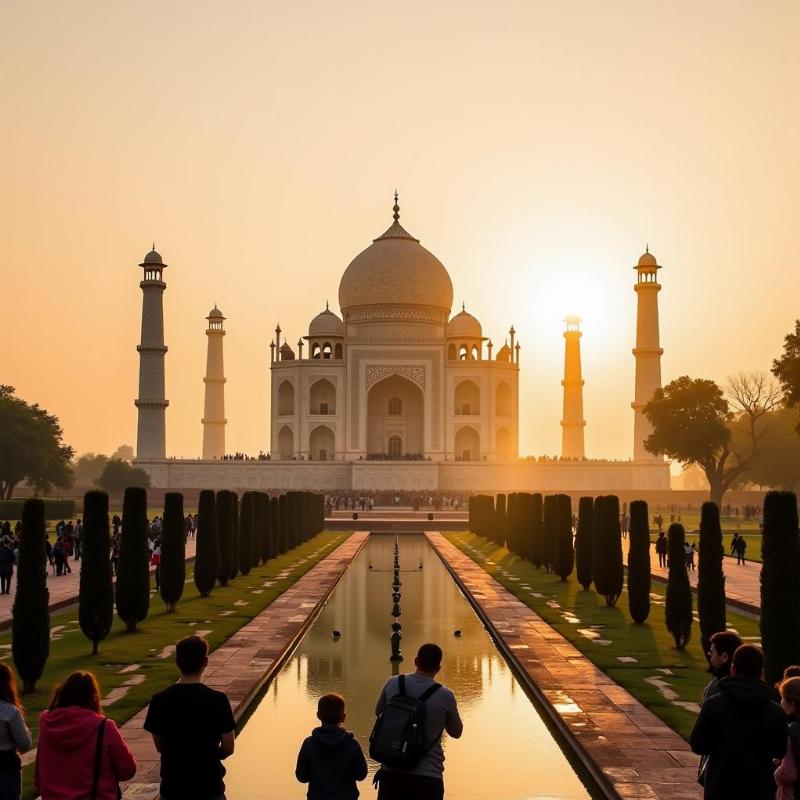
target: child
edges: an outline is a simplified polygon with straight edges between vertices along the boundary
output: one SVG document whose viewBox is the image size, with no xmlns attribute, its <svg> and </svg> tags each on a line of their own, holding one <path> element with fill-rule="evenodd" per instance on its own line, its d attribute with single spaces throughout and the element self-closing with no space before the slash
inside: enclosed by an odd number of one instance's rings
<svg viewBox="0 0 800 800">
<path fill-rule="evenodd" d="M 355 782 L 364 780 L 367 775 L 367 764 L 360 746 L 351 733 L 342 727 L 346 718 L 344 698 L 337 694 L 326 694 L 319 698 L 317 716 L 322 725 L 313 730 L 311 735 L 304 740 L 297 758 L 296 775 L 299 782 L 309 784 L 307 795 L 308 800 L 356 800 L 360 794 Z"/>
<path fill-rule="evenodd" d="M 781 699 L 781 706 L 786 713 L 789 730 L 786 754 L 778 764 L 774 774 L 777 789 L 776 800 L 796 800 L 795 784 L 800 777 L 800 766 L 798 762 L 798 752 L 800 752 L 800 677 L 792 677 L 783 681 L 779 687 Z"/>
</svg>

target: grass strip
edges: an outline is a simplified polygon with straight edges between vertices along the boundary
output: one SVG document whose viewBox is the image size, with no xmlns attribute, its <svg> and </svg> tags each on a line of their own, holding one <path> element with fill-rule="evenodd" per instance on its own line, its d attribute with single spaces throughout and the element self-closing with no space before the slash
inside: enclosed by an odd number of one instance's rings
<svg viewBox="0 0 800 800">
<path fill-rule="evenodd" d="M 563 584 L 558 576 L 547 573 L 487 539 L 468 532 L 442 534 L 522 602 L 533 610 L 599 668 L 687 740 L 696 719 L 696 709 L 703 688 L 710 679 L 707 661 L 702 651 L 696 613 L 690 642 L 685 651 L 677 651 L 664 623 L 665 585 L 653 581 L 651 589 L 651 610 L 649 620 L 643 625 L 634 624 L 628 610 L 627 592 L 623 591 L 616 608 L 606 608 L 605 601 L 592 590 L 585 592 L 572 574 Z M 757 619 L 728 609 L 728 626 L 748 641 L 758 644 L 760 637 Z"/>
</svg>

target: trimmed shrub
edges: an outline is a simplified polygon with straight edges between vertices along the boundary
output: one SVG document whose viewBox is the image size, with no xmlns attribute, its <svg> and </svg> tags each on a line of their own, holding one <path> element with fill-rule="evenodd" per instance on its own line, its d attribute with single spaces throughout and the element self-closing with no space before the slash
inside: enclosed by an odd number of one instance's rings
<svg viewBox="0 0 800 800">
<path fill-rule="evenodd" d="M 795 493 L 787 491 L 769 491 L 765 498 L 763 516 L 760 629 L 765 658 L 765 679 L 771 685 L 782 677 L 785 666 L 800 663 L 800 556 L 798 540 L 798 510 Z"/>
<path fill-rule="evenodd" d="M 520 516 L 519 523 L 519 527 L 517 535 L 520 549 L 519 556 L 529 561 L 531 558 L 531 538 L 530 534 L 533 499 L 533 495 L 529 493 L 520 493 L 519 498 Z"/>
<path fill-rule="evenodd" d="M 125 490 L 123 503 L 122 524 L 115 594 L 117 614 L 125 623 L 127 632 L 135 631 L 139 623 L 146 619 L 149 610 L 150 586 L 147 508 L 147 494 L 145 489 L 138 487 L 130 487 Z"/>
<path fill-rule="evenodd" d="M 642 624 L 647 620 L 650 610 L 651 569 L 650 554 L 651 547 L 649 526 L 648 507 L 646 501 L 632 501 L 630 508 L 628 566 L 627 582 L 629 611 L 635 623 Z"/>
<path fill-rule="evenodd" d="M 75 517 L 75 500 L 65 500 L 43 498 L 45 520 L 67 520 Z M 0 520 L 18 520 L 22 517 L 25 500 L 21 498 L 0 500 Z"/>
<path fill-rule="evenodd" d="M 556 495 L 549 495 L 544 497 L 543 506 L 542 560 L 546 572 L 550 573 L 554 571 L 555 551 L 557 538 L 556 527 Z"/>
<path fill-rule="evenodd" d="M 226 490 L 220 490 L 216 496 L 216 511 L 217 533 L 219 552 L 219 569 L 218 580 L 221 586 L 227 585 L 230 579 L 233 554 L 233 543 L 234 509 L 235 501 L 233 492 Z"/>
<path fill-rule="evenodd" d="M 43 501 L 39 499 L 28 499 L 24 504 L 21 517 L 22 531 L 18 554 L 17 585 L 12 611 L 12 657 L 26 693 L 34 691 L 48 660 L 50 635 L 49 592 L 47 586 L 47 561 L 45 545 L 45 510 Z"/>
<path fill-rule="evenodd" d="M 600 526 L 594 531 L 593 552 L 593 575 L 596 591 L 605 598 L 607 607 L 615 607 L 623 588 L 624 577 L 619 506 L 618 497 L 613 495 L 603 496 L 599 504 L 599 515 L 597 500 L 595 506 L 595 518 L 593 522 Z"/>
<path fill-rule="evenodd" d="M 280 528 L 279 503 L 278 497 L 274 496 L 270 498 L 271 533 L 273 558 L 281 555 Z"/>
<path fill-rule="evenodd" d="M 530 530 L 530 543 L 529 548 L 531 561 L 535 566 L 540 568 L 543 563 L 543 496 L 539 493 L 535 493 L 532 497 L 531 507 Z"/>
<path fill-rule="evenodd" d="M 92 643 L 92 655 L 97 655 L 99 642 L 106 638 L 112 626 L 114 610 L 114 590 L 110 557 L 111 541 L 109 526 L 109 500 L 106 492 L 90 491 L 85 494 L 83 512 L 82 557 L 80 573 L 78 618 L 81 630 Z"/>
<path fill-rule="evenodd" d="M 290 541 L 287 497 L 285 493 L 279 496 L 279 510 L 280 530 L 281 552 L 286 553 L 291 547 Z M 358 518 L 357 514 L 354 514 L 354 520 Z"/>
<path fill-rule="evenodd" d="M 579 501 L 578 516 L 578 524 L 575 539 L 576 578 L 586 592 L 590 589 L 592 582 L 592 531 L 594 502 L 592 497 L 581 497 Z"/>
<path fill-rule="evenodd" d="M 574 554 L 572 530 L 572 515 L 571 498 L 565 494 L 558 494 L 555 499 L 555 528 L 556 534 L 555 547 L 554 570 L 560 577 L 562 582 L 566 582 L 568 576 L 572 573 L 574 565 Z"/>
<path fill-rule="evenodd" d="M 165 494 L 161 550 L 159 592 L 168 612 L 173 612 L 184 591 L 185 581 L 185 543 L 183 497 L 180 493 L 170 492 Z"/>
<path fill-rule="evenodd" d="M 703 651 L 707 657 L 710 647 L 710 638 L 714 633 L 726 630 L 726 613 L 725 580 L 723 565 L 724 547 L 718 506 L 712 502 L 705 502 L 701 508 L 697 594 L 698 614 Z"/>
<path fill-rule="evenodd" d="M 686 565 L 686 557 L 684 548 L 685 534 L 683 526 L 679 523 L 672 523 L 668 530 L 668 573 L 665 608 L 665 619 L 667 629 L 673 637 L 676 649 L 683 651 L 691 638 L 692 614 L 692 593 Z"/>
<path fill-rule="evenodd" d="M 239 573 L 240 543 L 240 533 L 239 502 L 237 494 L 232 492 L 233 506 L 232 510 L 233 516 L 233 525 L 231 533 L 231 559 L 229 576 L 229 580 L 235 579 Z"/>
<path fill-rule="evenodd" d="M 499 494 L 496 496 L 495 507 L 494 532 L 494 539 L 495 543 L 502 547 L 505 543 L 506 539 L 507 516 L 506 512 L 507 506 L 507 499 L 505 494 Z"/>
<path fill-rule="evenodd" d="M 198 503 L 198 518 L 196 552 L 194 574 L 194 582 L 202 598 L 209 595 L 214 587 L 220 571 L 220 554 L 216 520 L 216 499 L 213 490 L 204 490 L 200 492 Z"/>
<path fill-rule="evenodd" d="M 253 566 L 253 546 L 254 530 L 253 507 L 253 492 L 247 490 L 243 495 L 241 500 L 239 534 L 239 572 L 245 576 L 249 574 Z"/>
<path fill-rule="evenodd" d="M 266 564 L 270 557 L 270 536 L 271 522 L 270 499 L 269 495 L 263 492 L 259 492 L 259 502 L 260 510 L 259 519 L 261 530 L 260 540 L 261 550 L 260 554 L 262 563 Z"/>
</svg>

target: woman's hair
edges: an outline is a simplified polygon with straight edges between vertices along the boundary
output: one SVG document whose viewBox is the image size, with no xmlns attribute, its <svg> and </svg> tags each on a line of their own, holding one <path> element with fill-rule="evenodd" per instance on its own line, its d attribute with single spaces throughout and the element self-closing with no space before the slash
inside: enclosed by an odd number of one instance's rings
<svg viewBox="0 0 800 800">
<path fill-rule="evenodd" d="M 60 685 L 56 687 L 49 707 L 51 711 L 57 708 L 74 706 L 85 708 L 101 714 L 100 695 L 100 689 L 96 678 L 91 672 L 77 671 L 68 676 Z"/>
<path fill-rule="evenodd" d="M 794 704 L 796 710 L 800 710 L 800 677 L 791 677 L 781 682 L 779 686 L 781 697 Z"/>
<path fill-rule="evenodd" d="M 0 700 L 13 704 L 23 713 L 24 709 L 19 699 L 14 671 L 4 662 L 0 661 Z"/>
</svg>

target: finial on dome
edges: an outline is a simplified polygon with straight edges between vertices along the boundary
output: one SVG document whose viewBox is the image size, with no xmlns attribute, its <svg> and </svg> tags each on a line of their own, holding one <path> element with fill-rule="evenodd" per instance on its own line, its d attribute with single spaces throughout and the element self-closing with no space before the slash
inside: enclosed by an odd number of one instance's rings
<svg viewBox="0 0 800 800">
<path fill-rule="evenodd" d="M 393 217 L 396 223 L 399 221 L 399 212 L 398 197 L 398 193 L 395 189 L 394 196 Z"/>
<path fill-rule="evenodd" d="M 649 244 L 650 243 L 646 244 L 646 253 L 649 254 Z"/>
<path fill-rule="evenodd" d="M 465 304 L 462 300 L 462 312 L 465 312 Z"/>
<path fill-rule="evenodd" d="M 328 311 L 329 309 L 329 303 L 327 299 L 326 302 L 326 309 L 324 310 Z"/>
<path fill-rule="evenodd" d="M 152 251 L 150 252 L 156 252 L 154 240 L 152 246 Z"/>
</svg>

